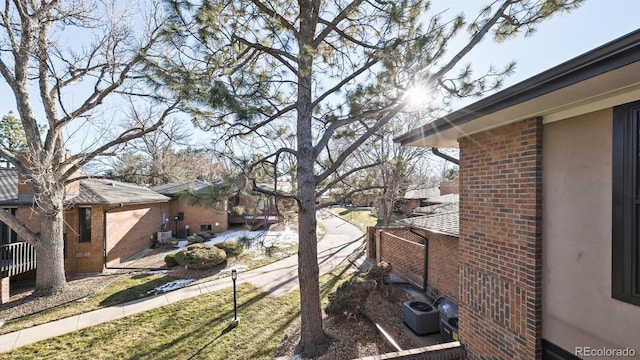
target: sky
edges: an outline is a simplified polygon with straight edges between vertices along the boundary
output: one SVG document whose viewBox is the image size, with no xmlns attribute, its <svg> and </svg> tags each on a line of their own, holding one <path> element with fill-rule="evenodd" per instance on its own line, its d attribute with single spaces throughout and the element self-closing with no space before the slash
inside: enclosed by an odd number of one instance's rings
<svg viewBox="0 0 640 360">
<path fill-rule="evenodd" d="M 515 73 L 505 80 L 503 89 L 544 71 L 640 28 L 637 16 L 640 12 L 640 0 L 586 0 L 578 9 L 549 19 L 538 25 L 536 33 L 529 37 L 519 36 L 500 43 L 485 38 L 463 63 L 470 62 L 478 75 L 492 64 L 500 68 L 512 60 L 516 61 Z M 433 2 L 433 10 L 450 8 L 451 12 L 455 14 L 461 10 L 478 8 L 478 4 L 486 2 L 477 0 L 437 0 Z M 458 103 L 459 107 L 477 99 Z"/>
<path fill-rule="evenodd" d="M 486 71 L 491 64 L 501 68 L 512 60 L 516 61 L 515 73 L 506 79 L 503 88 L 510 86 L 628 33 L 638 29 L 637 16 L 640 12 L 640 0 L 586 0 L 581 7 L 568 14 L 557 16 L 540 24 L 536 33 L 530 37 L 519 36 L 499 44 L 489 39 L 483 40 L 462 63 L 471 63 L 476 74 L 480 74 Z M 465 12 L 468 18 L 474 18 L 479 9 L 487 1 L 479 0 L 433 0 L 431 13 L 445 11 L 442 16 L 448 19 L 461 12 Z M 0 115 L 6 114 L 15 108 L 13 96 L 0 79 Z M 454 104 L 454 110 L 478 99 L 468 99 Z M 450 47 L 452 53 L 456 48 L 464 45 L 464 39 L 458 39 Z"/>
</svg>

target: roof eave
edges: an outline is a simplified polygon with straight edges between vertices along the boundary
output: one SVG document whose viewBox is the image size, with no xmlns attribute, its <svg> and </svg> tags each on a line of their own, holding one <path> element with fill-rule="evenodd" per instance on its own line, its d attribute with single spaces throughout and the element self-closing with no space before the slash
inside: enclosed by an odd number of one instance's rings
<svg viewBox="0 0 640 360">
<path fill-rule="evenodd" d="M 628 34 L 563 63 L 510 87 L 436 120 L 419 128 L 412 130 L 394 139 L 394 141 L 403 145 L 407 145 L 449 129 L 462 125 L 478 118 L 518 104 L 607 72 L 640 61 L 640 29 Z"/>
</svg>

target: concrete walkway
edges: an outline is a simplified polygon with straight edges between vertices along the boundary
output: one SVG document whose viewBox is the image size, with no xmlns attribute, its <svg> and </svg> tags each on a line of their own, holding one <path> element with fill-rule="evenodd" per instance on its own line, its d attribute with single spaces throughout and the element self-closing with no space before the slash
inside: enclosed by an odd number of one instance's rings
<svg viewBox="0 0 640 360">
<path fill-rule="evenodd" d="M 229 277 L 219 279 L 194 285 L 170 292 L 118 305 L 97 310 L 6 334 L 0 336 L 0 352 L 7 352 L 23 346 L 78 330 L 142 312 L 210 292 L 230 287 L 232 283 Z M 319 211 L 318 216 L 319 222 L 323 223 L 327 231 L 324 237 L 318 244 L 318 262 L 320 266 L 320 273 L 325 274 L 340 264 L 356 258 L 362 261 L 364 257 L 360 254 L 363 250 L 363 234 L 359 229 L 327 211 Z M 288 293 L 298 287 L 297 268 L 297 256 L 292 256 L 266 266 L 238 274 L 238 284 L 248 282 L 261 289 L 277 296 Z"/>
</svg>

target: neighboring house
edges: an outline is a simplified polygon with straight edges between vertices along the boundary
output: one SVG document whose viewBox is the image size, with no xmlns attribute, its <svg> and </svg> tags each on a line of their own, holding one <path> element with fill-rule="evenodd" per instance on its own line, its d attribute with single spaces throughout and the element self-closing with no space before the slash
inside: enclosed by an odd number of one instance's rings
<svg viewBox="0 0 640 360">
<path fill-rule="evenodd" d="M 448 194 L 446 195 L 438 196 L 429 198 L 427 202 L 429 205 L 418 207 L 413 210 L 412 217 L 415 216 L 429 215 L 439 213 L 454 212 L 458 212 L 459 204 L 459 194 Z"/>
<path fill-rule="evenodd" d="M 440 196 L 440 192 L 439 187 L 435 186 L 435 187 L 407 190 L 402 199 L 402 203 L 400 207 L 401 212 L 408 215 L 412 213 L 416 208 L 429 205 L 430 204 L 427 199 L 434 197 Z"/>
<path fill-rule="evenodd" d="M 65 272 L 69 274 L 102 272 L 105 267 L 116 266 L 126 259 L 151 246 L 153 238 L 160 229 L 168 211 L 168 198 L 144 187 L 110 180 L 96 179 L 84 179 L 70 184 L 67 189 L 66 208 L 64 212 Z M 19 180 L 18 172 L 14 169 L 0 169 L 0 209 L 11 212 L 29 228 L 33 231 L 39 231 L 38 215 L 34 210 L 35 203 L 33 194 L 30 187 Z M 19 242 L 20 238 L 5 224 L 0 223 L 0 245 Z"/>
<path fill-rule="evenodd" d="M 640 187 L 640 30 L 629 34 L 399 137 L 396 141 L 408 146 L 460 148 L 459 271 L 459 335 L 471 359 L 559 359 L 590 355 L 589 349 L 601 352 L 630 351 L 640 353 Z"/>
<path fill-rule="evenodd" d="M 367 255 L 378 263 L 382 261 L 390 263 L 394 272 L 422 289 L 435 300 L 438 295 L 443 295 L 458 302 L 459 293 L 458 264 L 461 255 L 458 244 L 459 232 L 458 217 L 458 194 L 449 194 L 441 196 L 431 196 L 423 200 L 430 205 L 415 208 L 411 217 L 397 221 L 390 227 L 369 228 L 368 232 Z"/>
<path fill-rule="evenodd" d="M 440 195 L 454 194 L 458 194 L 459 192 L 459 178 L 457 175 L 455 178 L 451 179 L 443 180 L 440 184 L 439 186 L 440 190 Z"/>
<path fill-rule="evenodd" d="M 188 235 L 207 230 L 211 230 L 216 233 L 226 231 L 229 226 L 227 211 L 227 199 L 221 201 L 219 205 L 215 207 L 201 206 L 191 206 L 187 203 L 187 199 L 181 196 L 187 191 L 197 196 L 205 194 L 213 184 L 198 179 L 189 181 L 175 183 L 171 183 L 152 187 L 151 190 L 171 198 L 169 202 L 168 221 L 166 230 L 171 230 L 173 235 L 177 237 L 184 238 Z"/>
<path fill-rule="evenodd" d="M 245 190 L 229 198 L 229 223 L 236 225 L 246 225 L 252 230 L 256 230 L 262 228 L 266 228 L 270 225 L 280 221 L 284 213 L 294 211 L 298 208 L 294 199 L 281 197 L 277 198 L 273 193 L 277 193 L 290 194 L 294 191 L 291 183 L 282 181 L 277 183 L 277 190 L 272 184 L 256 184 L 257 189 Z"/>
<path fill-rule="evenodd" d="M 459 293 L 458 261 L 461 255 L 458 243 L 458 215 L 457 211 L 451 211 L 399 220 L 391 227 L 373 227 L 368 229 L 367 255 L 378 263 L 384 261 L 390 264 L 395 274 L 399 275 L 420 288 L 435 299 L 440 294 L 458 302 Z"/>
</svg>

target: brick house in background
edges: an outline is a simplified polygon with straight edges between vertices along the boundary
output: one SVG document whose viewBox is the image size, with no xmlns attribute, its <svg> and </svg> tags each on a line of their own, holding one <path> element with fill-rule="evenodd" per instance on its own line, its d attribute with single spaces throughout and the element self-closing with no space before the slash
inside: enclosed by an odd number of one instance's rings
<svg viewBox="0 0 640 360">
<path fill-rule="evenodd" d="M 411 217 L 397 221 L 390 227 L 368 228 L 367 256 L 378 263 L 382 261 L 390 263 L 395 273 L 422 289 L 435 300 L 438 295 L 442 295 L 457 302 L 459 289 L 458 272 L 458 263 L 461 255 L 458 244 L 459 231 L 458 222 L 458 195 L 452 192 L 454 185 L 443 190 L 443 186 L 408 192 L 405 198 L 418 197 L 419 201 L 414 202 L 410 213 Z"/>
<path fill-rule="evenodd" d="M 442 295 L 457 302 L 459 298 L 459 288 L 458 263 L 461 255 L 458 243 L 458 211 L 448 211 L 440 213 L 410 218 L 398 221 L 391 227 L 372 227 L 368 229 L 367 255 L 378 263 L 382 261 L 388 262 L 392 266 L 393 272 L 420 288 L 435 299 L 438 295 Z"/>
<path fill-rule="evenodd" d="M 459 270 L 459 335 L 470 359 L 571 359 L 584 354 L 585 349 L 631 349 L 640 355 L 640 222 L 640 91 L 640 30 L 631 33 L 399 137 L 401 145 L 460 149 Z"/>
<path fill-rule="evenodd" d="M 191 206 L 187 204 L 187 199 L 181 196 L 186 190 L 196 195 L 205 195 L 208 189 L 214 184 L 196 179 L 190 181 L 165 184 L 152 187 L 151 190 L 170 198 L 169 205 L 167 230 L 172 230 L 174 236 L 184 238 L 188 233 L 193 234 L 202 231 L 211 230 L 217 233 L 228 230 L 229 224 L 227 209 L 228 200 L 226 199 L 220 202 L 219 206 L 215 207 L 207 207 Z"/>
<path fill-rule="evenodd" d="M 418 188 L 406 191 L 401 200 L 401 204 L 399 209 L 403 214 L 410 215 L 416 208 L 430 204 L 426 201 L 430 198 L 440 196 L 440 191 L 436 185 L 435 187 L 423 188 Z"/>
<path fill-rule="evenodd" d="M 105 267 L 113 266 L 151 246 L 153 238 L 166 220 L 169 209 L 168 204 L 169 198 L 141 186 L 102 179 L 84 179 L 68 185 L 67 206 L 64 213 L 65 269 L 67 275 L 82 273 L 102 272 Z M 0 169 L 0 209 L 11 212 L 29 228 L 34 231 L 39 231 L 39 222 L 37 214 L 34 210 L 34 197 L 30 187 L 20 181 L 17 169 Z M 0 245 L 19 242 L 20 238 L 5 224 L 0 223 Z"/>
</svg>

